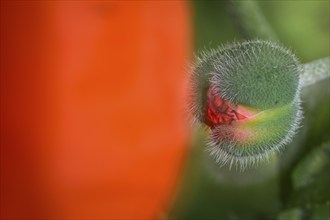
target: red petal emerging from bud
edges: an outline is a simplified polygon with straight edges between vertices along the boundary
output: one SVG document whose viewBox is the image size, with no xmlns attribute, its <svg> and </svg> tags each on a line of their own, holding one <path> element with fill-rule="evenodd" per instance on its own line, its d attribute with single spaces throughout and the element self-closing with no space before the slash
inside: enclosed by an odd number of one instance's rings
<svg viewBox="0 0 330 220">
<path fill-rule="evenodd" d="M 218 90 L 215 86 L 210 86 L 209 90 L 208 88 L 207 99 L 206 104 L 204 109 L 204 123 L 210 127 L 212 129 L 218 125 L 228 125 L 232 124 L 232 122 L 246 119 L 247 117 L 243 115 L 238 112 L 238 105 L 234 104 L 229 101 L 222 99 L 220 94 Z"/>
</svg>

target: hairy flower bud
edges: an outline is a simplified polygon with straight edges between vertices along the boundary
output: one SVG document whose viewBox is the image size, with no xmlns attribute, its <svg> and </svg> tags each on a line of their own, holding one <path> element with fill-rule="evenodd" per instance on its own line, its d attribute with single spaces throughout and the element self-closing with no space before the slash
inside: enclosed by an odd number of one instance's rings
<svg viewBox="0 0 330 220">
<path fill-rule="evenodd" d="M 303 114 L 300 109 L 300 86 L 299 82 L 300 64 L 294 55 L 288 50 L 272 42 L 256 40 L 238 43 L 201 53 L 192 71 L 192 90 L 190 104 L 190 108 L 195 119 L 209 127 L 211 131 L 208 146 L 209 153 L 221 164 L 238 164 L 243 168 L 252 163 L 256 163 L 282 147 L 290 141 L 297 130 Z"/>
</svg>

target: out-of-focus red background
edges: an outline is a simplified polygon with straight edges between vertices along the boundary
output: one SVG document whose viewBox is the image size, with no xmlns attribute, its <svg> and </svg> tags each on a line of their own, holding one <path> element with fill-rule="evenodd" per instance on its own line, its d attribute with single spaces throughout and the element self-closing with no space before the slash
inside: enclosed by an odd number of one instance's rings
<svg viewBox="0 0 330 220">
<path fill-rule="evenodd" d="M 175 196 L 188 145 L 188 133 L 183 115 L 186 86 L 185 67 L 190 56 L 191 35 L 190 31 L 189 3 L 182 1 L 125 1 L 103 2 L 25 1 L 1 1 L 1 218 L 28 218 L 153 219 L 164 216 Z"/>
</svg>

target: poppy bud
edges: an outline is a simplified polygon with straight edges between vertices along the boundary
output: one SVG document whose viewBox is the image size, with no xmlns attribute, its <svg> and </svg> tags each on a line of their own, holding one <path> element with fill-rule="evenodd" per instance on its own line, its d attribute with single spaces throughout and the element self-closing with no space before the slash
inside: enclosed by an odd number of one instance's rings
<svg viewBox="0 0 330 220">
<path fill-rule="evenodd" d="M 255 40 L 238 43 L 201 53 L 201 54 L 192 70 L 192 90 L 190 104 L 190 108 L 195 120 L 204 124 L 210 128 L 208 150 L 218 163 L 222 165 L 229 163 L 238 165 L 243 169 L 248 165 L 256 163 L 266 158 L 272 153 L 280 149 L 291 140 L 297 130 L 303 114 L 300 109 L 300 90 L 299 75 L 302 70 L 297 59 L 288 49 L 268 41 Z"/>
</svg>

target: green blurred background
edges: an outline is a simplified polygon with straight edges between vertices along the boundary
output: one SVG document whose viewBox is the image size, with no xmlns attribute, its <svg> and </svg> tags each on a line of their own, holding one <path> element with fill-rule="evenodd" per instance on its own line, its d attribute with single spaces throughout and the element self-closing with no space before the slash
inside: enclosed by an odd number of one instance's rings
<svg viewBox="0 0 330 220">
<path fill-rule="evenodd" d="M 285 151 L 271 159 L 269 163 L 261 164 L 256 168 L 252 168 L 244 172 L 226 167 L 219 168 L 209 157 L 205 151 L 205 144 L 206 131 L 197 131 L 195 135 L 186 167 L 183 181 L 169 217 L 171 219 L 227 219 L 231 220 L 240 219 L 330 219 L 329 162 L 330 150 L 329 139 L 329 104 L 329 80 L 324 80 L 301 91 L 304 111 L 304 121 L 299 133 Z M 301 1 L 258 1 L 262 11 L 277 35 L 281 43 L 294 51 L 302 63 L 329 56 L 329 14 L 330 8 L 329 1 Z M 195 53 L 210 48 L 233 41 L 242 39 L 229 13 L 226 1 L 194 1 L 193 6 L 195 46 Z"/>
</svg>

